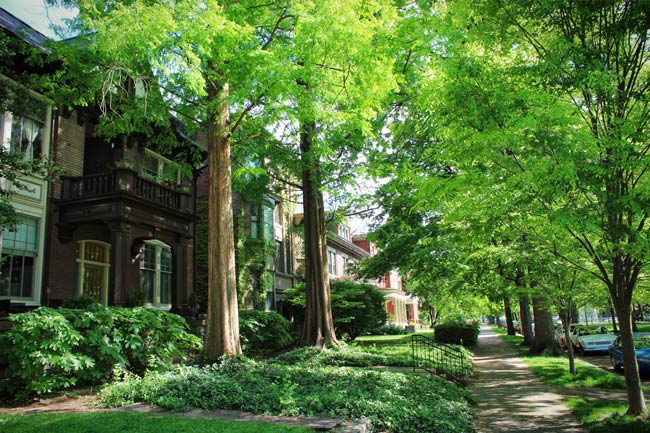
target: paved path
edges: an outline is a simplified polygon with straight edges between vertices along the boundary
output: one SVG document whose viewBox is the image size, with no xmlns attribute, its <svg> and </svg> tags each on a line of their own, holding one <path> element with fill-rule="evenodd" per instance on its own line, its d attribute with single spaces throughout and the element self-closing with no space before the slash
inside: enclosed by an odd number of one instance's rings
<svg viewBox="0 0 650 433">
<path fill-rule="evenodd" d="M 540 381 L 510 347 L 501 341 L 497 334 L 488 327 L 482 327 L 474 359 L 478 375 L 472 382 L 469 389 L 478 402 L 477 413 L 481 433 L 505 433 L 514 432 L 537 433 L 586 433 L 565 404 L 561 395 Z"/>
</svg>

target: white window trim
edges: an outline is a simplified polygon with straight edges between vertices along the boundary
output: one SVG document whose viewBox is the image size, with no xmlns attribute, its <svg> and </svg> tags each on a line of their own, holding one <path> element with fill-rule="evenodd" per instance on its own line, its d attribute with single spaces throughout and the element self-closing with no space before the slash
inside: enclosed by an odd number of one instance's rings
<svg viewBox="0 0 650 433">
<path fill-rule="evenodd" d="M 156 257 L 155 262 L 156 267 L 154 271 L 154 279 L 153 283 L 154 287 L 154 291 L 153 295 L 154 301 L 153 303 L 146 301 L 144 306 L 151 309 L 166 311 L 168 311 L 172 308 L 172 303 L 161 303 L 160 300 L 161 295 L 160 282 L 160 278 L 161 271 L 160 267 L 161 257 L 161 249 L 164 248 L 172 250 L 171 246 L 159 240 L 146 240 L 143 245 L 155 246 L 155 253 Z M 172 275 L 172 285 L 171 289 L 173 293 L 173 270 L 170 274 Z M 142 268 L 140 264 L 140 272 Z M 172 254 L 172 261 L 173 259 L 173 252 Z M 152 271 L 149 268 L 148 271 Z"/>
<path fill-rule="evenodd" d="M 108 292 L 110 273 L 110 252 L 111 244 L 101 241 L 88 239 L 80 241 L 77 243 L 79 251 L 79 256 L 76 260 L 78 264 L 78 275 L 77 282 L 78 280 L 77 294 L 83 294 L 84 278 L 84 270 L 85 264 L 102 267 L 104 271 L 104 278 L 100 302 L 104 305 L 108 305 Z M 86 243 L 92 243 L 102 245 L 106 250 L 107 262 L 99 262 L 85 259 L 85 247 Z"/>
<path fill-rule="evenodd" d="M 337 256 L 337 252 L 334 248 L 327 247 L 327 254 L 328 270 L 328 274 L 331 276 L 338 276 Z M 334 261 L 332 263 L 330 260 L 330 254 L 333 254 Z"/>
</svg>

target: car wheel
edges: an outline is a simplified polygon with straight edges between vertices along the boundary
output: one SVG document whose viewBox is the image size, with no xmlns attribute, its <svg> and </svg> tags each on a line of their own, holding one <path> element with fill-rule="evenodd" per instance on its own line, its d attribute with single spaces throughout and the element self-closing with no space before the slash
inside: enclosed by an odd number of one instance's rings
<svg viewBox="0 0 650 433">
<path fill-rule="evenodd" d="M 614 371 L 620 371 L 622 368 L 622 366 L 616 362 L 616 360 L 610 354 L 610 361 Z"/>
</svg>

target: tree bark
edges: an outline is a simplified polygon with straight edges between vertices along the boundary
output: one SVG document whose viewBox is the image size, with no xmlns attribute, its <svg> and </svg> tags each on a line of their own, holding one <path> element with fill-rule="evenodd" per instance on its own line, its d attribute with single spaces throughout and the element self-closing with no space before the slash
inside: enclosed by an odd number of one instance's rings
<svg viewBox="0 0 650 433">
<path fill-rule="evenodd" d="M 305 259 L 306 299 L 304 324 L 298 346 L 314 346 L 320 348 L 338 345 L 333 323 L 330 294 L 329 277 L 327 267 L 327 252 L 326 235 L 327 231 L 322 191 L 320 189 L 320 164 L 318 156 L 314 154 L 312 146 L 316 128 L 314 121 L 301 124 L 300 143 L 302 168 Z"/>
<path fill-rule="evenodd" d="M 533 341 L 529 300 L 527 295 L 521 295 L 520 298 L 520 325 L 522 334 L 524 338 L 522 344 L 522 345 L 532 347 Z"/>
<path fill-rule="evenodd" d="M 533 297 L 533 305 L 534 327 L 535 329 L 533 343 L 531 350 L 532 354 L 550 356 L 558 356 L 564 354 L 561 348 L 555 337 L 552 315 L 549 306 L 549 302 L 547 298 L 541 297 Z"/>
<path fill-rule="evenodd" d="M 208 159 L 209 178 L 208 211 L 208 314 L 206 328 L 204 351 L 209 362 L 217 361 L 222 355 L 235 356 L 242 353 L 239 336 L 238 305 L 236 283 L 236 278 L 231 179 L 228 95 L 229 91 L 228 84 L 224 83 L 220 88 L 214 84 L 208 84 L 208 99 L 210 110 L 207 131 Z"/>
<path fill-rule="evenodd" d="M 614 307 L 619 320 L 621 344 L 623 356 L 624 377 L 625 377 L 628 401 L 628 413 L 635 415 L 646 415 L 646 409 L 645 399 L 642 390 L 635 349 L 632 334 L 632 319 L 631 290 L 627 290 L 624 286 L 624 275 L 615 281 L 615 285 L 611 288 Z"/>
<path fill-rule="evenodd" d="M 506 323 L 507 335 L 511 335 L 511 336 L 516 334 L 516 330 L 515 330 L 512 318 L 512 312 L 509 299 L 504 293 L 504 312 Z"/>
<path fill-rule="evenodd" d="M 572 344 L 571 344 L 569 335 L 571 320 L 572 313 L 571 312 L 573 304 L 571 303 L 565 311 L 561 309 L 559 313 L 563 328 L 564 332 L 564 338 L 567 350 L 568 357 L 569 361 L 569 370 L 570 374 L 575 375 L 576 373 L 575 362 L 575 358 Z"/>
</svg>

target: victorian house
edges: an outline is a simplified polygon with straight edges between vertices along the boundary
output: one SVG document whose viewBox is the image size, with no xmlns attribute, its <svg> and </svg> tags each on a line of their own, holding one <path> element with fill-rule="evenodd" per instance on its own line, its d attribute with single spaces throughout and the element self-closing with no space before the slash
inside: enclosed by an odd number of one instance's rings
<svg viewBox="0 0 650 433">
<path fill-rule="evenodd" d="M 158 148 L 142 135 L 134 134 L 110 140 L 99 138 L 95 133 L 98 117 L 93 109 L 59 110 L 43 96 L 30 90 L 22 80 L 25 74 L 49 74 L 55 66 L 31 67 L 17 49 L 15 54 L 2 59 L 4 72 L 0 77 L 1 96 L 5 99 L 0 117 L 0 133 L 3 149 L 22 152 L 26 161 L 49 157 L 65 174 L 50 180 L 37 176 L 26 176 L 21 181 L 27 188 L 17 189 L 3 178 L 2 188 L 16 190 L 11 199 L 20 219 L 13 229 L 3 228 L 1 239 L 0 300 L 13 311 L 41 305 L 58 306 L 79 295 L 85 295 L 107 305 L 124 305 L 143 304 L 153 308 L 180 311 L 186 303 L 194 283 L 194 171 L 185 168 L 198 147 L 184 136 L 178 123 L 169 122 L 178 143 L 173 155 Z M 45 37 L 4 10 L 0 8 L 0 27 L 6 40 L 44 50 Z"/>
</svg>

